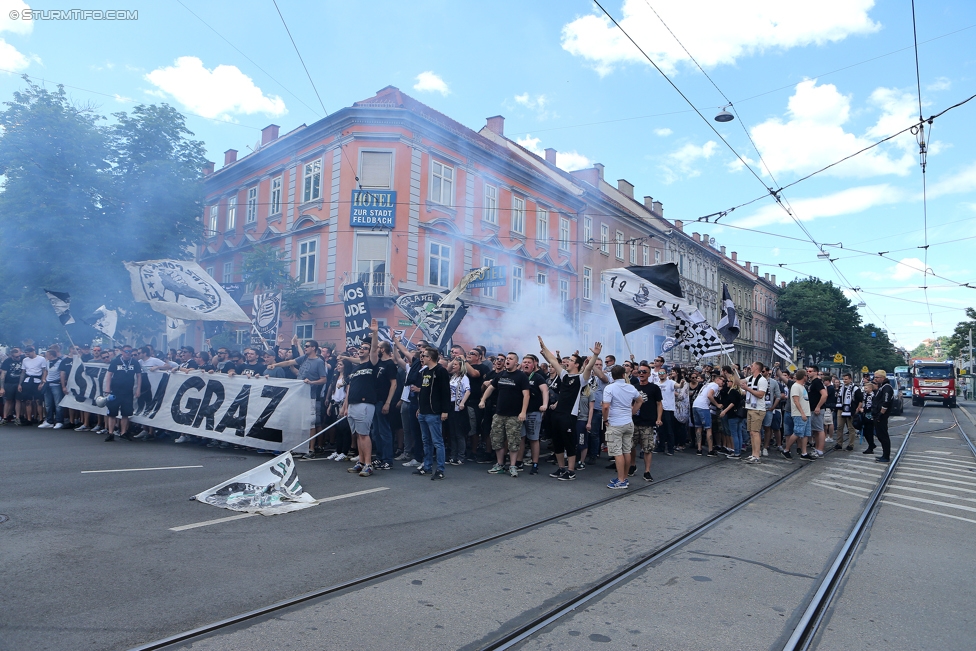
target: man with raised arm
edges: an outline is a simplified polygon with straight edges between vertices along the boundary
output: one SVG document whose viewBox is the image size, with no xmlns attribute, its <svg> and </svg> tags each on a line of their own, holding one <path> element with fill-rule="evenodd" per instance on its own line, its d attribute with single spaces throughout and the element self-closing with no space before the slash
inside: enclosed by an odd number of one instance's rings
<svg viewBox="0 0 976 651">
<path fill-rule="evenodd" d="M 557 460 L 557 468 L 550 476 L 562 481 L 570 481 L 576 478 L 575 468 L 577 439 L 576 428 L 579 400 L 583 384 L 588 382 L 591 370 L 602 349 L 602 344 L 597 341 L 591 351 L 591 355 L 586 361 L 576 352 L 566 358 L 566 364 L 564 369 L 561 360 L 547 348 L 541 336 L 538 336 L 541 353 L 552 367 L 558 370 L 559 385 L 557 401 L 552 415 L 553 423 L 552 435 L 554 452 Z"/>
<path fill-rule="evenodd" d="M 372 449 L 370 435 L 377 400 L 376 393 L 376 370 L 379 359 L 378 350 L 378 322 L 374 317 L 370 325 L 370 344 L 363 343 L 360 347 L 357 358 L 350 358 L 357 364 L 348 378 L 349 385 L 340 416 L 347 416 L 351 432 L 357 436 L 357 447 L 359 454 L 359 461 L 348 472 L 357 473 L 362 477 L 368 477 L 373 474 L 372 459 Z"/>
</svg>

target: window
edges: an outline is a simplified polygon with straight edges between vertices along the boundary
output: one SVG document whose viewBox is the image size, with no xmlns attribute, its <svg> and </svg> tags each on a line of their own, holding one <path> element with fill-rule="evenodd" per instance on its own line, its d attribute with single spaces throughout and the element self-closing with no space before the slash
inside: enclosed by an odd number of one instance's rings
<svg viewBox="0 0 976 651">
<path fill-rule="evenodd" d="M 485 183 L 484 192 L 484 200 L 482 218 L 485 221 L 492 224 L 497 224 L 497 205 L 498 191 L 497 187 Z"/>
<path fill-rule="evenodd" d="M 624 233 L 618 230 L 615 237 L 615 255 L 617 259 L 622 260 L 624 259 Z"/>
<path fill-rule="evenodd" d="M 296 324 L 295 334 L 301 340 L 310 340 L 315 338 L 313 337 L 314 331 L 314 323 L 310 322 Z"/>
<path fill-rule="evenodd" d="M 222 277 L 222 283 L 229 283 L 233 282 L 234 267 L 234 263 L 231 261 L 223 264 Z"/>
<path fill-rule="evenodd" d="M 661 260 L 661 251 L 659 250 L 655 250 L 655 254 L 654 256 L 655 260 L 655 264 L 660 264 Z"/>
<path fill-rule="evenodd" d="M 429 245 L 428 270 L 428 285 L 436 287 L 440 287 L 447 288 L 451 287 L 451 248 L 432 241 Z"/>
<path fill-rule="evenodd" d="M 454 169 L 441 163 L 436 161 L 432 161 L 431 176 L 431 180 L 430 201 L 444 205 L 451 205 L 453 197 Z"/>
<path fill-rule="evenodd" d="M 270 206 L 269 215 L 279 214 L 281 210 L 282 182 L 282 177 L 279 176 L 271 181 Z"/>
<path fill-rule="evenodd" d="M 524 272 L 522 266 L 512 266 L 512 277 L 511 298 L 512 302 L 517 302 L 521 300 L 522 295 Z"/>
<path fill-rule="evenodd" d="M 303 241 L 299 243 L 298 273 L 298 279 L 300 283 L 314 283 L 316 279 L 317 240 L 313 239 Z"/>
<path fill-rule="evenodd" d="M 361 155 L 359 181 L 361 188 L 392 189 L 392 174 L 393 152 L 381 152 L 363 151 Z"/>
<path fill-rule="evenodd" d="M 237 196 L 232 196 L 228 200 L 225 230 L 230 231 L 234 230 L 236 226 L 236 218 Z"/>
<path fill-rule="evenodd" d="M 592 248 L 592 218 L 588 216 L 583 216 L 583 236 L 582 238 L 585 245 Z"/>
<path fill-rule="evenodd" d="M 584 266 L 583 269 L 582 299 L 591 300 L 592 280 L 592 268 Z"/>
<path fill-rule="evenodd" d="M 642 264 L 647 267 L 650 263 L 649 252 L 649 248 L 645 243 L 642 247 Z"/>
<path fill-rule="evenodd" d="M 218 225 L 218 220 L 219 206 L 216 204 L 210 207 L 208 227 L 208 235 L 213 236 L 217 235 Z"/>
<path fill-rule="evenodd" d="M 637 263 L 637 244 L 636 240 L 632 239 L 630 243 L 630 263 L 636 265 Z"/>
<path fill-rule="evenodd" d="M 381 296 L 386 294 L 386 275 L 388 244 L 389 237 L 384 234 L 357 234 L 356 241 L 356 271 L 358 275 L 358 281 L 363 283 L 370 295 Z"/>
<path fill-rule="evenodd" d="M 559 249 L 563 251 L 569 251 L 570 236 L 570 220 L 566 218 L 560 218 L 559 235 Z"/>
<path fill-rule="evenodd" d="M 485 287 L 481 289 L 481 296 L 489 298 L 495 298 L 495 287 Z M 484 256 L 482 266 L 489 267 L 493 267 L 495 264 L 495 260 Z"/>
<path fill-rule="evenodd" d="M 569 281 L 565 279 L 559 279 L 559 295 L 561 304 L 566 304 L 569 300 Z"/>
<path fill-rule="evenodd" d="M 321 160 L 317 160 L 310 163 L 305 164 L 304 169 L 303 194 L 303 203 L 320 199 L 321 193 Z"/>
<path fill-rule="evenodd" d="M 513 197 L 512 205 L 511 230 L 516 233 L 525 234 L 525 200 L 519 197 Z"/>
<path fill-rule="evenodd" d="M 601 303 L 606 304 L 609 302 L 608 297 L 608 291 L 607 284 L 605 279 L 601 278 Z"/>
<path fill-rule="evenodd" d="M 582 328 L 582 332 L 583 340 L 588 346 L 591 339 L 591 325 L 588 323 L 583 323 Z"/>
<path fill-rule="evenodd" d="M 250 345 L 250 330 L 246 329 L 237 329 L 235 332 L 235 341 L 238 346 L 245 346 Z"/>
<path fill-rule="evenodd" d="M 609 226 L 605 224 L 601 224 L 600 229 L 600 249 L 601 253 L 608 254 L 609 250 L 608 248 L 609 240 Z"/>
<path fill-rule="evenodd" d="M 258 187 L 256 186 L 248 188 L 247 194 L 246 217 L 246 223 L 248 224 L 255 223 L 257 218 L 258 190 Z"/>
<path fill-rule="evenodd" d="M 542 286 L 547 285 L 547 272 L 543 270 L 537 273 L 537 283 Z"/>
<path fill-rule="evenodd" d="M 205 270 L 207 274 L 208 275 L 212 278 L 214 278 L 214 272 L 215 270 L 213 266 L 208 266 Z"/>
<path fill-rule="evenodd" d="M 548 243 L 549 235 L 549 228 L 548 211 L 540 208 L 537 212 L 536 238 L 538 243 Z"/>
</svg>

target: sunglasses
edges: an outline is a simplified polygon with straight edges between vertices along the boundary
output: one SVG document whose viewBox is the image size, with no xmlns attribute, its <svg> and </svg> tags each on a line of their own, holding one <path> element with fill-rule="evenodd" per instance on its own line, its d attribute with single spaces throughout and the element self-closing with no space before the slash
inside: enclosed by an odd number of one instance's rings
<svg viewBox="0 0 976 651">
<path fill-rule="evenodd" d="M 646 370 L 639 370 L 637 373 L 640 375 L 646 375 L 650 374 L 650 372 Z"/>
</svg>

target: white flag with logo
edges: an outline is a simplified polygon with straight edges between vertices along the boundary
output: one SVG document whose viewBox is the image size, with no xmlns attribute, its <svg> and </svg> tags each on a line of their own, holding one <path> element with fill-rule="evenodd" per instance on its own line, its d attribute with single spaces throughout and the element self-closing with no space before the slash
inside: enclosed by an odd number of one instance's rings
<svg viewBox="0 0 976 651">
<path fill-rule="evenodd" d="M 129 272 L 134 299 L 138 302 L 148 303 L 152 309 L 175 319 L 215 321 L 250 322 L 250 318 L 219 284 L 196 263 L 191 261 L 163 260 L 153 260 L 138 262 L 126 262 L 125 267 Z"/>
<path fill-rule="evenodd" d="M 227 509 L 270 516 L 308 508 L 317 504 L 316 500 L 304 490 L 299 480 L 295 462 L 290 452 L 286 452 L 252 469 L 196 495 L 191 498 L 201 502 Z"/>
</svg>

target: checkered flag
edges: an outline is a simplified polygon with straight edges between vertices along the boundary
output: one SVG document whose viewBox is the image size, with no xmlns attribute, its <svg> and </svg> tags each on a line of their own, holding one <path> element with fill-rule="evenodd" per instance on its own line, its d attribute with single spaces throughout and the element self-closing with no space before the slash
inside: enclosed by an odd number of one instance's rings
<svg viewBox="0 0 976 651">
<path fill-rule="evenodd" d="M 721 337 L 698 310 L 689 315 L 678 309 L 674 314 L 676 322 L 675 334 L 667 340 L 662 348 L 662 352 L 666 352 L 675 346 L 680 345 L 690 351 L 696 359 L 733 352 L 734 346 L 727 344 L 723 345 L 723 341 Z"/>
</svg>

